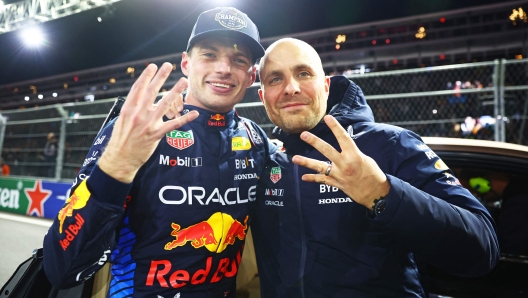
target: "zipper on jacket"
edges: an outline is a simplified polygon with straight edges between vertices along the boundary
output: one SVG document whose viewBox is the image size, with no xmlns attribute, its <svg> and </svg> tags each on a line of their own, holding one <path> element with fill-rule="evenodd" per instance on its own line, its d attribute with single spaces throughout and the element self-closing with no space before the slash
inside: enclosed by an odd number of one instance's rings
<svg viewBox="0 0 528 298">
<path fill-rule="evenodd" d="M 296 197 L 299 215 L 300 226 L 301 244 L 301 256 L 299 270 L 300 283 L 301 285 L 300 290 L 301 298 L 305 298 L 304 283 L 304 276 L 306 256 L 306 250 L 307 252 L 306 243 L 306 238 L 304 232 L 304 228 L 302 212 L 301 204 L 300 189 L 299 185 L 298 168 L 299 166 L 296 164 L 294 164 L 294 174 L 296 193 Z"/>
</svg>

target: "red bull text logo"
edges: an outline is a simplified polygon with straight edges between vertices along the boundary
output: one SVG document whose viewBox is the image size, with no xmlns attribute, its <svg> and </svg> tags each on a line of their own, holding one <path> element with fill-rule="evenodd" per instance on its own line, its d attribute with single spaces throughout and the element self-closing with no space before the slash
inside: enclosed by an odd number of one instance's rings
<svg viewBox="0 0 528 298">
<path fill-rule="evenodd" d="M 220 259 L 213 274 L 211 275 L 213 264 L 213 257 L 208 257 L 206 261 L 205 268 L 199 269 L 193 274 L 184 269 L 178 269 L 171 272 L 172 264 L 170 260 L 152 260 L 146 282 L 146 286 L 153 286 L 156 281 L 161 287 L 166 288 L 170 287 L 175 288 L 180 288 L 189 284 L 196 285 L 204 283 L 209 279 L 209 283 L 215 283 L 221 281 L 224 277 L 228 278 L 235 277 L 241 261 L 243 247 L 233 259 L 225 258 Z"/>
<path fill-rule="evenodd" d="M 220 114 L 216 114 L 209 117 L 211 118 L 208 121 L 208 125 L 211 126 L 224 127 L 226 126 L 225 117 L 225 116 Z"/>
<path fill-rule="evenodd" d="M 169 145 L 177 149 L 182 150 L 187 148 L 194 144 L 194 138 L 192 130 L 187 131 L 185 131 L 174 130 L 166 134 L 166 140 Z"/>
<path fill-rule="evenodd" d="M 75 238 L 78 233 L 81 229 L 84 223 L 84 219 L 82 218 L 81 214 L 77 213 L 74 218 L 76 219 L 76 222 L 72 224 L 68 225 L 67 229 L 65 231 L 66 235 L 65 239 L 61 240 L 60 241 L 61 247 L 62 247 L 64 251 L 68 248 L 70 244 Z"/>
<path fill-rule="evenodd" d="M 176 239 L 166 244 L 164 248 L 166 250 L 171 250 L 177 247 L 186 245 L 189 241 L 194 248 L 206 247 L 211 252 L 221 253 L 229 245 L 234 245 L 236 238 L 243 241 L 246 236 L 248 216 L 245 217 L 244 224 L 233 218 L 231 215 L 219 212 L 215 212 L 208 220 L 190 226 L 182 230 L 180 225 L 174 223 L 170 224 L 173 229 L 171 236 L 174 236 Z"/>
<path fill-rule="evenodd" d="M 65 205 L 59 212 L 58 217 L 60 225 L 59 226 L 59 233 L 63 234 L 63 229 L 64 223 L 67 217 L 72 217 L 73 213 L 73 210 L 77 210 L 85 207 L 87 202 L 90 197 L 90 193 L 87 188 L 86 184 L 86 180 L 83 180 L 76 189 L 70 198 L 66 201 Z M 84 223 L 84 219 L 78 212 L 75 216 L 76 222 L 68 225 L 67 229 L 65 231 L 66 237 L 62 240 L 60 240 L 61 247 L 65 250 L 69 247 L 70 243 L 74 240 L 76 236 L 81 229 Z"/>
</svg>

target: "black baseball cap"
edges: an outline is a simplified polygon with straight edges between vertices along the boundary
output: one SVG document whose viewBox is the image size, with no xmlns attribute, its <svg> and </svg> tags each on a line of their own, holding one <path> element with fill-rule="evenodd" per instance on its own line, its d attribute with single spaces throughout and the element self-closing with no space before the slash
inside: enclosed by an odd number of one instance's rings
<svg viewBox="0 0 528 298">
<path fill-rule="evenodd" d="M 196 42 L 208 37 L 215 36 L 223 36 L 236 38 L 242 41 L 251 50 L 253 62 L 262 57 L 265 51 L 261 44 L 258 30 L 255 24 L 249 18 L 246 14 L 233 7 L 219 7 L 201 13 L 198 18 L 191 33 L 186 50 L 188 52 Z"/>
</svg>

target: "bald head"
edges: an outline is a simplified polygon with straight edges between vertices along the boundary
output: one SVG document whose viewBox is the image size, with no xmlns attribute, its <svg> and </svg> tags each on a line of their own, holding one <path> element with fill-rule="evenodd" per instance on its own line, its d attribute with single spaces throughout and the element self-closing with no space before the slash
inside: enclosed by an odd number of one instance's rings
<svg viewBox="0 0 528 298">
<path fill-rule="evenodd" d="M 261 60 L 259 73 L 261 87 L 259 95 L 264 104 L 267 113 L 272 122 L 286 132 L 291 133 L 298 133 L 311 129 L 317 125 L 325 114 L 330 82 L 329 78 L 325 77 L 321 61 L 315 49 L 303 41 L 291 38 L 285 38 L 277 41 L 270 46 Z"/>
<path fill-rule="evenodd" d="M 259 70 L 259 77 L 262 87 L 262 80 L 266 77 L 266 73 L 271 70 L 267 66 L 268 62 L 279 62 L 283 60 L 293 60 L 290 58 L 295 58 L 305 64 L 309 65 L 313 70 L 317 71 L 319 75 L 324 76 L 324 72 L 321 60 L 315 49 L 307 43 L 301 40 L 293 38 L 284 38 L 278 40 L 269 46 L 265 52 L 264 56 L 260 59 Z"/>
</svg>

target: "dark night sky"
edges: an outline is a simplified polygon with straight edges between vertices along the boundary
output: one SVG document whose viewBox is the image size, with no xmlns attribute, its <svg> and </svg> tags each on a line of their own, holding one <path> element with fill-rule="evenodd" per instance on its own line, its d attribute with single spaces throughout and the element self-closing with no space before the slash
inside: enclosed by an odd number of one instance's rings
<svg viewBox="0 0 528 298">
<path fill-rule="evenodd" d="M 44 23 L 40 26 L 46 34 L 47 44 L 37 49 L 24 47 L 18 36 L 18 31 L 0 34 L 0 85 L 26 80 L 146 58 L 184 51 L 192 27 L 200 12 L 219 6 L 234 6 L 247 14 L 258 26 L 262 38 L 338 26 L 390 19 L 480 5 L 504 2 L 499 0 L 312 0 L 306 1 L 294 0 L 124 0 L 113 4 L 113 15 L 108 16 L 108 8 L 99 8 Z M 96 19 L 99 15 L 104 19 L 100 24 Z M 15 1 L 3 1 L 7 4 Z"/>
</svg>

